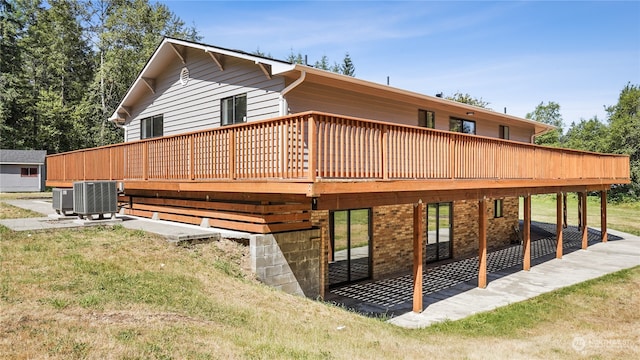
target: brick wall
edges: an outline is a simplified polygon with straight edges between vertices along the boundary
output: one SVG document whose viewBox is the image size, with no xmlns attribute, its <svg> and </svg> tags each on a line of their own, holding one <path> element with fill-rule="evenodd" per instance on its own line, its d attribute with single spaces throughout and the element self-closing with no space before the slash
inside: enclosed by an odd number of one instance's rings
<svg viewBox="0 0 640 360">
<path fill-rule="evenodd" d="M 413 262 L 413 204 L 381 206 L 372 208 L 372 274 L 374 280 L 397 273 L 411 271 Z M 453 203 L 453 258 L 461 258 L 477 255 L 478 245 L 478 203 L 475 199 L 471 201 L 458 201 Z M 518 223 L 518 198 L 504 198 L 503 203 L 503 218 L 494 218 L 494 199 L 487 199 L 487 210 L 488 226 L 487 233 L 488 247 L 492 250 L 509 244 L 512 232 L 512 227 Z M 328 273 L 329 229 L 329 211 L 313 211 L 311 219 L 313 225 L 320 228 L 320 263 L 322 296 L 328 284 Z M 422 215 L 423 226 L 426 230 L 426 203 L 425 211 Z"/>
<path fill-rule="evenodd" d="M 478 249 L 478 201 L 474 200 L 470 201 L 454 201 L 453 240 L 453 254 L 454 258 L 461 258 L 477 255 Z M 494 218 L 494 199 L 487 199 L 487 245 L 489 249 L 494 249 L 506 246 L 510 243 L 512 231 L 512 227 L 518 223 L 518 198 L 503 198 L 503 217 L 499 218 Z"/>
</svg>

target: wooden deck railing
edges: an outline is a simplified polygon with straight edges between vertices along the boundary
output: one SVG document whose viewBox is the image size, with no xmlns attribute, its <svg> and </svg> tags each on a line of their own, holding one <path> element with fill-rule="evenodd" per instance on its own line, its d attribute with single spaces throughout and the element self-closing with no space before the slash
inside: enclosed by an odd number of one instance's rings
<svg viewBox="0 0 640 360">
<path fill-rule="evenodd" d="M 138 141 L 47 156 L 47 180 L 54 183 L 84 180 L 142 180 L 195 181 L 262 180 L 315 181 L 319 179 L 377 179 L 381 180 L 424 179 L 605 179 L 611 183 L 629 179 L 629 156 L 623 155 L 603 154 L 545 147 L 511 141 L 332 115 L 314 112 L 308 112 L 269 120 L 190 133 Z"/>
</svg>

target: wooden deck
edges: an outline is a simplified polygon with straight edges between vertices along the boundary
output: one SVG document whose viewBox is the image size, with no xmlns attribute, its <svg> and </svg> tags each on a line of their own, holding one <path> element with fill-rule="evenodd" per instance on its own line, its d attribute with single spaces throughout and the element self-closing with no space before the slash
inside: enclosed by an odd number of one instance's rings
<svg viewBox="0 0 640 360">
<path fill-rule="evenodd" d="M 161 216 L 171 220 L 215 219 L 226 228 L 233 221 L 251 224 L 246 231 L 266 232 L 308 226 L 308 212 L 312 209 L 332 209 L 414 202 L 421 197 L 452 200 L 564 191 L 606 190 L 613 184 L 624 184 L 630 181 L 629 157 L 539 146 L 511 141 L 313 112 L 305 112 L 284 117 L 190 133 L 125 143 L 47 156 L 47 186 L 70 187 L 75 180 L 117 180 L 123 183 L 131 214 L 148 215 L 170 206 L 176 210 Z M 282 206 L 298 204 L 298 208 L 263 208 L 241 209 L 241 204 Z M 281 225 L 284 217 L 295 219 L 286 226 Z M 149 198 L 165 198 L 164 203 Z"/>
</svg>

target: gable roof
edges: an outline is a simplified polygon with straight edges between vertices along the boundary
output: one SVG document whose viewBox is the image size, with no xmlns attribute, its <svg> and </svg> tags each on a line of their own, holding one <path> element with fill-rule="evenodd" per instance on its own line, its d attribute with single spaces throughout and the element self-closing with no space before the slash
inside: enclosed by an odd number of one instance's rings
<svg viewBox="0 0 640 360">
<path fill-rule="evenodd" d="M 147 62 L 109 119 L 117 124 L 122 122 L 121 113 L 128 114 L 130 108 L 140 96 L 154 87 L 153 80 L 162 73 L 169 62 L 177 55 L 183 63 L 185 63 L 184 50 L 187 47 L 201 50 L 210 55 L 212 59 L 212 66 L 218 66 L 223 69 L 224 63 L 222 57 L 229 56 L 246 60 L 251 61 L 260 66 L 265 72 L 269 72 L 269 75 L 276 74 L 292 69 L 293 65 L 289 62 L 277 60 L 240 51 L 194 42 L 166 37 L 160 44 L 151 57 Z"/>
<path fill-rule="evenodd" d="M 37 165 L 44 164 L 47 153 L 47 150 L 18 150 L 2 149 L 0 152 L 0 163 L 5 164 L 20 164 Z"/>
<path fill-rule="evenodd" d="M 212 66 L 217 66 L 223 69 L 223 57 L 228 56 L 251 61 L 260 66 L 267 76 L 279 75 L 292 80 L 302 79 L 306 82 L 311 82 L 346 89 L 366 95 L 372 95 L 411 103 L 424 102 L 442 109 L 456 109 L 461 113 L 469 112 L 476 113 L 489 120 L 499 121 L 509 123 L 523 123 L 533 127 L 535 136 L 552 130 L 556 127 L 533 120 L 526 119 L 438 97 L 426 95 L 407 90 L 385 85 L 300 64 L 295 64 L 285 61 L 277 60 L 240 51 L 194 42 L 166 37 L 161 43 L 146 64 L 112 115 L 109 120 L 121 125 L 126 122 L 123 116 L 130 114 L 130 109 L 138 99 L 151 89 L 153 91 L 153 79 L 160 75 L 170 60 L 177 56 L 185 63 L 183 51 L 185 47 L 200 49 L 212 57 Z"/>
</svg>

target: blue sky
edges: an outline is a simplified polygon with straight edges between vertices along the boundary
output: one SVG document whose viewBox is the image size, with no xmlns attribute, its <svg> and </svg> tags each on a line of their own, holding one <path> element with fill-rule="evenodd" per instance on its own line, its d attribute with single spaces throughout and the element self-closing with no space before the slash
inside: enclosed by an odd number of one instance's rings
<svg viewBox="0 0 640 360">
<path fill-rule="evenodd" d="M 204 43 L 252 52 L 258 49 L 282 60 L 292 52 L 306 54 L 311 64 L 326 54 L 331 63 L 342 60 L 347 51 L 356 65 L 356 77 L 385 84 L 388 75 L 392 86 L 432 95 L 442 91 L 446 96 L 457 92 L 468 93 L 489 102 L 492 109 L 523 117 L 541 102 L 553 101 L 559 103 L 565 124 L 597 116 L 603 122 L 606 118 L 605 105 L 614 105 L 622 88 L 628 83 L 640 84 L 640 1 L 558 2 L 554 1 L 500 2 L 480 1 L 466 2 L 412 1 L 407 2 L 335 1 L 313 2 L 291 1 L 278 2 L 264 1 L 257 2 L 189 1 L 161 1 L 189 25 L 194 25 L 202 36 Z"/>
</svg>

